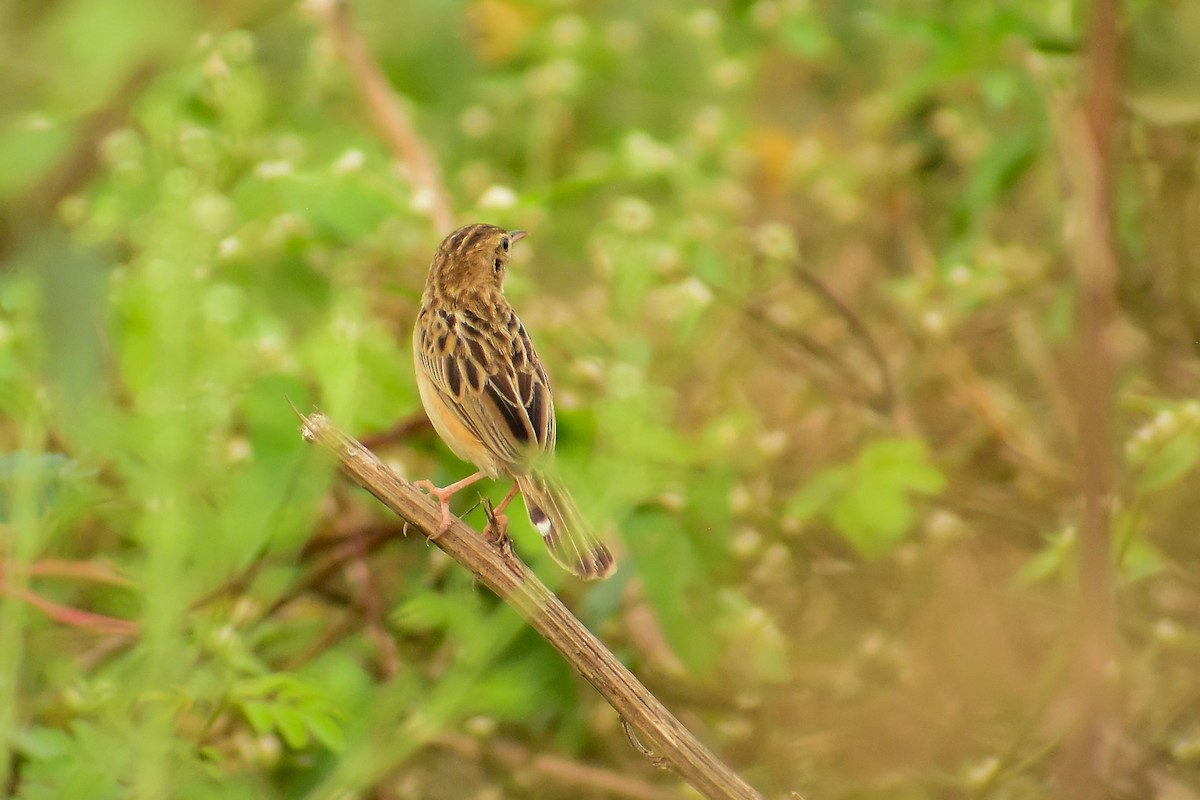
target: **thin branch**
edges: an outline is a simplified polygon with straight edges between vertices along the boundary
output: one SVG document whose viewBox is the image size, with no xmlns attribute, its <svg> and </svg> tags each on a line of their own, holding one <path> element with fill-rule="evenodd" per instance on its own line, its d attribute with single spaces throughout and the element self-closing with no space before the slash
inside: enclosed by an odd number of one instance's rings
<svg viewBox="0 0 1200 800">
<path fill-rule="evenodd" d="M 796 347 L 810 358 L 799 357 L 799 361 L 806 369 L 814 364 L 824 369 L 827 375 L 835 379 L 833 386 L 849 392 L 856 401 L 864 403 L 879 414 L 888 415 L 893 413 L 897 403 L 894 383 L 888 363 L 872 334 L 856 313 L 830 290 L 816 275 L 796 265 L 792 270 L 797 282 L 802 284 L 825 306 L 845 322 L 849 336 L 857 341 L 878 372 L 878 384 L 874 385 L 831 348 L 804 332 L 791 329 L 778 323 L 757 304 L 744 302 L 730 293 L 714 286 L 714 291 L 721 301 L 738 310 L 748 324 L 774 338 L 789 356 L 799 356 L 791 348 Z"/>
<path fill-rule="evenodd" d="M 28 577 L 43 577 L 73 579 L 96 582 L 116 586 L 129 587 L 133 583 L 107 565 L 100 563 L 47 559 L 27 565 L 14 564 L 7 560 L 0 560 L 0 595 L 16 598 L 39 610 L 56 622 L 100 633 L 114 634 L 129 639 L 139 635 L 139 624 L 130 621 L 98 614 L 47 600 L 22 585 L 10 586 L 7 579 L 16 573 Z"/>
<path fill-rule="evenodd" d="M 367 635 L 375 647 L 378 653 L 380 675 L 385 680 L 391 680 L 399 673 L 400 667 L 399 657 L 394 639 L 387 634 L 384 623 L 384 608 L 379 587 L 366 562 L 367 554 L 364 549 L 359 549 L 347 567 L 347 575 L 359 591 L 359 602 L 363 610 Z"/>
<path fill-rule="evenodd" d="M 1088 40 L 1088 90 L 1083 109 L 1067 130 L 1075 146 L 1067 165 L 1072 167 L 1079 227 L 1074 245 L 1079 286 L 1080 324 L 1078 335 L 1078 441 L 1083 509 L 1080 531 L 1077 636 L 1071 683 L 1077 717 L 1065 749 L 1061 775 L 1069 797 L 1088 798 L 1102 795 L 1106 783 L 1101 765 L 1104 742 L 1104 714 L 1107 698 L 1105 677 L 1116 635 L 1111 576 L 1111 511 L 1114 464 L 1112 432 L 1112 398 L 1116 362 L 1112 339 L 1116 313 L 1117 258 L 1112 227 L 1113 153 L 1117 116 L 1118 0 L 1097 0 L 1092 4 Z"/>
<path fill-rule="evenodd" d="M 536 753 L 519 743 L 498 738 L 479 739 L 461 734 L 443 734 L 436 739 L 434 744 L 453 751 L 458 756 L 486 763 L 493 763 L 510 774 L 523 770 L 535 773 L 540 781 L 549 782 L 561 787 L 583 790 L 589 794 L 598 793 L 625 800 L 671 800 L 678 797 L 678 792 L 664 790 L 640 779 L 614 771 L 580 764 L 568 759 Z"/>
<path fill-rule="evenodd" d="M 853 337 L 858 339 L 870 359 L 874 362 L 879 374 L 880 384 L 877 393 L 871 398 L 871 404 L 878 412 L 886 414 L 892 410 L 896 402 L 894 385 L 889 366 L 883 352 L 865 324 L 855 312 L 810 271 L 797 267 L 792 271 L 800 281 L 805 284 L 828 306 L 844 319 Z"/>
<path fill-rule="evenodd" d="M 742 780 L 689 732 L 521 561 L 510 548 L 495 545 L 458 519 L 442 534 L 436 534 L 442 518 L 438 509 L 424 494 L 395 473 L 357 441 L 335 428 L 322 413 L 306 416 L 297 412 L 303 421 L 302 432 L 306 441 L 317 443 L 337 459 L 345 473 L 468 570 L 490 590 L 520 613 L 605 699 L 654 754 L 705 797 L 723 800 L 763 800 L 761 795 Z"/>
<path fill-rule="evenodd" d="M 56 559 L 43 559 L 26 566 L 26 573 L 32 577 L 72 579 L 125 587 L 132 587 L 135 583 L 123 575 L 110 565 L 100 562 L 79 561 Z M 0 560 L 0 580 L 2 580 L 6 572 L 12 570 L 11 561 Z"/>
<path fill-rule="evenodd" d="M 415 434 L 434 431 L 426 413 L 420 412 L 400 420 L 392 427 L 383 431 L 366 435 L 361 440 L 364 445 L 371 449 L 376 449 L 402 441 Z"/>
<path fill-rule="evenodd" d="M 376 126 L 396 158 L 407 168 L 417 196 L 425 198 L 429 215 L 438 231 L 448 231 L 454 226 L 454 216 L 452 206 L 437 162 L 431 150 L 419 134 L 402 102 L 392 88 L 379 63 L 354 23 L 349 0 L 329 0 L 313 4 L 328 32 L 336 43 L 358 90 L 366 104 Z"/>
<path fill-rule="evenodd" d="M 67 625 L 99 633 L 112 634 L 130 639 L 139 635 L 140 629 L 137 623 L 122 619 L 98 614 L 49 601 L 26 589 L 12 589 L 0 584 L 0 595 L 6 595 L 22 601 L 37 609 L 54 621 Z"/>
<path fill-rule="evenodd" d="M 344 569 L 351 561 L 369 556 L 386 544 L 399 536 L 399 526 L 376 526 L 350 535 L 344 539 L 306 544 L 304 556 L 310 556 L 319 549 L 323 551 L 333 549 L 332 553 L 324 556 L 297 582 L 288 588 L 260 614 L 260 620 L 271 617 L 302 595 L 327 581 L 332 576 Z"/>
<path fill-rule="evenodd" d="M 1111 225 L 1113 128 L 1115 123 L 1116 41 L 1116 0 L 1097 0 L 1092 9 L 1091 42 L 1091 88 L 1087 103 L 1087 120 L 1079 129 L 1083 172 L 1079 177 L 1081 225 L 1077 247 L 1077 263 L 1081 292 L 1081 327 L 1079 334 L 1080 393 L 1079 442 L 1085 505 L 1081 541 L 1081 643 L 1089 670 L 1103 670 L 1112 638 L 1113 615 L 1110 580 L 1109 533 L 1111 494 L 1113 484 L 1112 401 L 1114 366 L 1113 335 L 1117 262 Z"/>
</svg>

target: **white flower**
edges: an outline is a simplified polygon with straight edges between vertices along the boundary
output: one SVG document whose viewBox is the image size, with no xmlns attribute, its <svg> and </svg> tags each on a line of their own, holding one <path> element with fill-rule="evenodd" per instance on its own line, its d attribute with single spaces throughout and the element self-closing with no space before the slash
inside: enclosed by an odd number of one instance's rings
<svg viewBox="0 0 1200 800">
<path fill-rule="evenodd" d="M 634 234 L 645 233 L 653 227 L 655 218 L 654 209 L 648 202 L 637 197 L 625 197 L 617 200 L 614 204 L 611 214 L 614 224 L 625 233 Z"/>
<path fill-rule="evenodd" d="M 798 246 L 795 235 L 791 227 L 784 223 L 771 221 L 763 223 L 754 230 L 753 241 L 756 248 L 763 256 L 778 261 L 789 261 L 795 259 L 798 253 Z"/>
<path fill-rule="evenodd" d="M 623 143 L 623 156 L 631 171 L 638 175 L 655 174 L 665 172 L 672 168 L 676 161 L 675 154 L 670 147 L 656 140 L 645 131 L 634 131 L 628 135 Z"/>
<path fill-rule="evenodd" d="M 479 139 L 489 136 L 495 129 L 495 117 L 489 109 L 481 105 L 472 105 L 463 110 L 459 117 L 459 126 L 465 135 L 471 138 Z"/>
<path fill-rule="evenodd" d="M 714 296 L 711 289 L 702 280 L 693 277 L 685 281 L 682 285 L 683 295 L 696 305 L 703 307 L 709 305 L 712 301 Z"/>
<path fill-rule="evenodd" d="M 587 33 L 587 26 L 583 18 L 574 14 L 562 15 L 553 21 L 551 28 L 551 35 L 554 42 L 558 47 L 565 49 L 573 49 L 583 41 Z"/>
<path fill-rule="evenodd" d="M 696 37 L 702 39 L 711 39 L 720 32 L 721 20 L 718 14 L 710 9 L 702 9 L 693 13 L 688 21 L 689 28 Z"/>
<path fill-rule="evenodd" d="M 712 79 L 717 86 L 723 89 L 729 89 L 743 84 L 749 76 L 749 71 L 745 63 L 737 59 L 729 58 L 721 61 L 712 70 Z"/>
<path fill-rule="evenodd" d="M 515 207 L 518 201 L 518 197 L 515 191 L 507 186 L 495 184 L 485 190 L 478 203 L 480 208 L 493 209 L 509 209 Z"/>
<path fill-rule="evenodd" d="M 410 200 L 410 208 L 414 211 L 420 213 L 428 213 L 433 209 L 435 202 L 435 192 L 430 188 L 424 187 L 415 191 Z"/>
<path fill-rule="evenodd" d="M 260 163 L 256 168 L 255 172 L 258 177 L 265 180 L 276 179 L 290 175 L 293 169 L 289 162 L 280 160 L 274 161 L 265 161 Z"/>
<path fill-rule="evenodd" d="M 940 311 L 934 310 L 928 310 L 923 315 L 921 319 L 922 326 L 929 334 L 938 335 L 944 334 L 947 328 L 947 322 L 945 317 Z"/>
<path fill-rule="evenodd" d="M 344 175 L 359 170 L 364 166 L 366 158 L 362 150 L 356 148 L 352 148 L 343 153 L 333 164 L 332 169 L 335 174 Z"/>
<path fill-rule="evenodd" d="M 620 53 L 627 53 L 637 47 L 642 39 L 642 29 L 635 23 L 629 20 L 619 19 L 607 24 L 604 32 L 605 40 L 611 49 Z"/>
<path fill-rule="evenodd" d="M 528 89 L 535 97 L 541 97 L 572 94 L 577 90 L 582 80 L 582 71 L 576 62 L 567 58 L 558 58 L 533 69 L 526 75 L 525 82 Z"/>
<path fill-rule="evenodd" d="M 238 254 L 242 249 L 242 242 L 237 236 L 227 236 L 221 240 L 218 246 L 218 255 L 222 258 L 230 258 Z"/>
<path fill-rule="evenodd" d="M 947 278 L 948 282 L 954 286 L 963 286 L 970 282 L 971 276 L 971 271 L 967 266 L 959 264 L 952 267 L 948 273 Z"/>
</svg>

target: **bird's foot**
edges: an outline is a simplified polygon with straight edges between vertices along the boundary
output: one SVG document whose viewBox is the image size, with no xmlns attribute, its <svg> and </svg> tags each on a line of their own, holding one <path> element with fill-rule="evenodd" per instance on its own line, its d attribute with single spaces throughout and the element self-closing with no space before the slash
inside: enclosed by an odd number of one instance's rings
<svg viewBox="0 0 1200 800">
<path fill-rule="evenodd" d="M 450 508 L 450 501 L 458 487 L 454 485 L 443 487 L 438 487 L 428 480 L 423 480 L 413 483 L 415 487 L 425 490 L 431 496 L 438 500 L 441 510 L 441 520 L 439 526 L 429 539 L 435 540 L 447 531 L 452 523 L 453 517 Z"/>
<path fill-rule="evenodd" d="M 488 522 L 482 532 L 485 540 L 503 547 L 511 542 L 507 534 L 508 516 L 492 508 L 489 502 L 486 511 Z"/>
</svg>

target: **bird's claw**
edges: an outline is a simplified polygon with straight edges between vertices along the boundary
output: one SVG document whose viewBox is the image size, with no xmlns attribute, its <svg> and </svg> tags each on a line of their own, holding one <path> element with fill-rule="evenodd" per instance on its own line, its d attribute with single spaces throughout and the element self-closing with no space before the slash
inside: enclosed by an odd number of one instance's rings
<svg viewBox="0 0 1200 800">
<path fill-rule="evenodd" d="M 450 499 L 453 493 L 435 485 L 430 480 L 421 480 L 413 483 L 414 487 L 425 490 L 431 496 L 438 500 L 441 508 L 441 521 L 439 527 L 428 538 L 435 541 L 450 528 L 453 518 L 450 508 Z"/>
<path fill-rule="evenodd" d="M 482 532 L 485 540 L 503 547 L 511 542 L 507 534 L 508 516 L 496 512 L 489 501 L 486 508 L 487 524 Z"/>
</svg>

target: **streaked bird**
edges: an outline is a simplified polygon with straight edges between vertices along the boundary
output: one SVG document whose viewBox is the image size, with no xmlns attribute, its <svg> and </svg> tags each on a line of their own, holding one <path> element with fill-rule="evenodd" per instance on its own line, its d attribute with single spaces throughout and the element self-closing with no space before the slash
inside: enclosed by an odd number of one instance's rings
<svg viewBox="0 0 1200 800">
<path fill-rule="evenodd" d="M 451 522 L 449 503 L 453 494 L 485 477 L 513 479 L 513 487 L 495 509 L 496 520 L 520 490 L 531 521 L 557 563 L 583 579 L 607 578 L 615 570 L 615 559 L 584 518 L 566 488 L 553 472 L 552 456 L 555 446 L 555 417 L 552 394 L 546 373 L 527 332 L 501 290 L 513 246 L 528 234 L 483 223 L 461 227 L 445 238 L 433 257 L 413 338 L 417 381 L 424 408 L 440 437 L 457 456 L 477 466 L 478 472 L 443 488 L 426 481 L 417 482 L 442 504 L 443 532 Z"/>
</svg>

